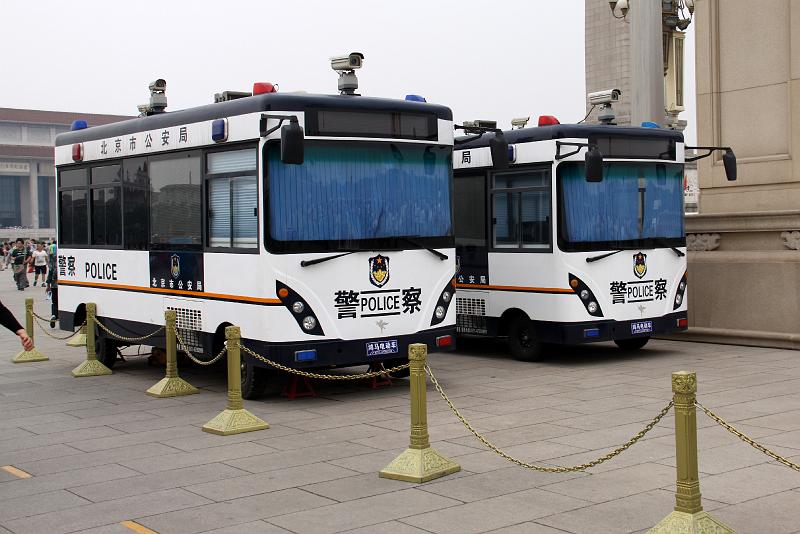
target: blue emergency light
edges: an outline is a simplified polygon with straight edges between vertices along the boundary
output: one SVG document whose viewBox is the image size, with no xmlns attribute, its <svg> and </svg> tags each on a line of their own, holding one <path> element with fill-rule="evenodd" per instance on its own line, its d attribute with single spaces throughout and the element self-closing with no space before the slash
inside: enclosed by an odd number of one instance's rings
<svg viewBox="0 0 800 534">
<path fill-rule="evenodd" d="M 217 119 L 212 122 L 212 140 L 217 143 L 226 141 L 228 136 L 228 126 L 227 119 Z"/>
<path fill-rule="evenodd" d="M 646 121 L 641 123 L 641 127 L 648 128 L 653 128 L 657 129 L 661 127 L 656 123 L 650 121 Z"/>
<path fill-rule="evenodd" d="M 508 148 L 508 157 L 509 163 L 515 163 L 516 161 L 517 154 L 516 147 L 515 145 L 509 145 Z"/>
<path fill-rule="evenodd" d="M 405 96 L 405 100 L 407 101 L 422 102 L 427 102 L 425 98 L 424 97 L 419 95 L 410 94 Z"/>
<path fill-rule="evenodd" d="M 307 350 L 295 351 L 295 362 L 309 362 L 317 360 L 317 351 L 313 349 Z"/>
<path fill-rule="evenodd" d="M 79 119 L 72 122 L 70 129 L 71 131 L 75 131 L 84 129 L 88 128 L 88 124 L 86 120 Z"/>
</svg>

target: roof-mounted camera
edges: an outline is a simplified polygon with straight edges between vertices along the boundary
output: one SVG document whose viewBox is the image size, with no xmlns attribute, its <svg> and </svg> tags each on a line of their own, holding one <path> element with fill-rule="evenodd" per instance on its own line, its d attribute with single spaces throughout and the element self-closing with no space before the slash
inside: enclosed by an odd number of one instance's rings
<svg viewBox="0 0 800 534">
<path fill-rule="evenodd" d="M 358 80 L 354 71 L 362 67 L 364 58 L 364 54 L 359 52 L 353 52 L 347 55 L 337 56 L 331 58 L 331 67 L 334 71 L 339 72 L 338 88 L 341 95 L 356 95 L 355 91 L 358 89 Z"/>
<path fill-rule="evenodd" d="M 150 98 L 149 103 L 137 106 L 141 116 L 147 116 L 165 112 L 167 106 L 166 87 L 166 81 L 163 79 L 157 79 L 149 84 Z"/>
</svg>

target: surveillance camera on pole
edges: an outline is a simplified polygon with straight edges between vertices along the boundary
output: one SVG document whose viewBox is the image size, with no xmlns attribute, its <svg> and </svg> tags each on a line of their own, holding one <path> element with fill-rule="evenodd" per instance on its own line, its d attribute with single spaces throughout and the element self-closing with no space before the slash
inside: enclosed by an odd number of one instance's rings
<svg viewBox="0 0 800 534">
<path fill-rule="evenodd" d="M 615 113 L 612 107 L 614 103 L 619 102 L 622 92 L 618 89 L 611 89 L 590 93 L 587 96 L 588 102 L 593 106 L 600 106 L 598 114 L 598 120 L 604 124 L 612 124 L 616 117 Z"/>
<path fill-rule="evenodd" d="M 339 56 L 331 58 L 331 67 L 334 71 L 339 72 L 338 88 L 341 95 L 355 95 L 358 88 L 358 80 L 354 71 L 361 68 L 364 60 L 364 54 L 357 52 L 353 52 L 348 55 Z"/>
<path fill-rule="evenodd" d="M 164 112 L 167 106 L 166 87 L 166 81 L 163 79 L 157 79 L 149 84 L 150 98 L 149 103 L 137 106 L 141 116 L 147 116 L 162 113 Z"/>
</svg>

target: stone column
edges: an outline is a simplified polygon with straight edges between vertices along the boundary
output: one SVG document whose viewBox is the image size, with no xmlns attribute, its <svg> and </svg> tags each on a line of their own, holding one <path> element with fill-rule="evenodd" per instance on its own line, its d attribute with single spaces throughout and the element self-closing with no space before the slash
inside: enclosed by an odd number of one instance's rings
<svg viewBox="0 0 800 534">
<path fill-rule="evenodd" d="M 29 180 L 29 201 L 31 221 L 30 226 L 35 229 L 39 229 L 39 217 L 38 194 L 38 167 L 35 161 L 30 161 Z"/>
<path fill-rule="evenodd" d="M 631 124 L 638 126 L 641 122 L 648 121 L 663 125 L 665 119 L 662 28 L 662 17 L 661 2 L 650 0 L 640 0 L 632 3 L 628 16 L 631 26 L 631 64 L 632 70 L 630 99 L 632 104 L 631 115 Z"/>
</svg>

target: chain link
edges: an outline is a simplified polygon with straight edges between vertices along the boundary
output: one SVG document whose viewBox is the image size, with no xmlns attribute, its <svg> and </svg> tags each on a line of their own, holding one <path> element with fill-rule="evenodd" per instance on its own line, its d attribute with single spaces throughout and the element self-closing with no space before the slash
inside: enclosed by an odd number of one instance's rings
<svg viewBox="0 0 800 534">
<path fill-rule="evenodd" d="M 49 332 L 39 321 L 45 321 L 49 322 L 49 319 L 44 319 L 39 316 L 35 313 L 33 313 L 34 322 L 45 335 L 53 339 L 63 341 L 71 338 L 75 336 L 86 323 L 86 322 L 79 326 L 77 332 L 72 332 L 64 336 L 57 336 Z"/>
<path fill-rule="evenodd" d="M 466 420 L 446 394 L 433 373 L 430 367 L 426 365 L 425 369 L 437 391 L 463 425 L 480 441 L 491 450 L 505 459 L 524 468 L 541 472 L 554 473 L 580 472 L 603 463 L 619 455 L 644 437 L 651 429 L 657 425 L 673 406 L 673 401 L 669 402 L 651 422 L 643 429 L 624 444 L 610 452 L 592 461 L 573 466 L 547 466 L 532 464 L 516 458 L 503 451 L 483 436 Z"/>
<path fill-rule="evenodd" d="M 260 361 L 277 369 L 293 374 L 304 377 L 325 380 L 361 380 L 389 374 L 406 369 L 410 368 L 410 363 L 405 364 L 387 369 L 363 373 L 340 375 L 322 374 L 303 371 L 286 366 L 268 359 L 242 345 L 241 348 L 246 353 Z"/>
<path fill-rule="evenodd" d="M 133 344 L 138 344 L 148 339 L 153 337 L 161 332 L 166 327 L 161 326 L 155 331 L 147 335 L 138 337 L 128 337 L 122 336 L 113 332 L 107 327 L 100 322 L 96 317 L 95 322 L 98 326 L 101 329 L 108 334 L 116 339 Z"/>
<path fill-rule="evenodd" d="M 754 440 L 725 421 L 719 416 L 712 411 L 696 401 L 695 405 L 699 408 L 709 417 L 725 429 L 736 436 L 743 441 L 751 446 L 777 461 L 797 471 L 800 471 L 800 465 L 796 464 L 772 451 L 766 447 L 758 443 Z"/>
<path fill-rule="evenodd" d="M 199 365 L 204 366 L 209 366 L 215 363 L 222 358 L 222 356 L 226 354 L 227 350 L 227 347 L 223 346 L 223 348 L 213 359 L 206 361 L 200 360 L 194 356 L 185 344 L 179 333 L 177 328 L 173 327 L 174 332 L 177 340 L 181 348 L 185 354 L 190 360 Z"/>
</svg>

